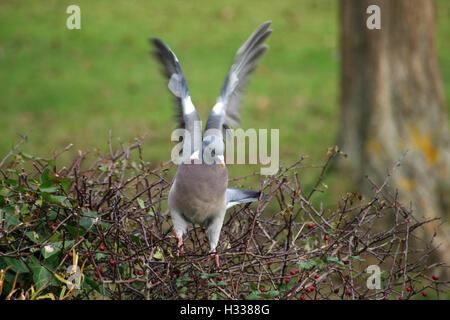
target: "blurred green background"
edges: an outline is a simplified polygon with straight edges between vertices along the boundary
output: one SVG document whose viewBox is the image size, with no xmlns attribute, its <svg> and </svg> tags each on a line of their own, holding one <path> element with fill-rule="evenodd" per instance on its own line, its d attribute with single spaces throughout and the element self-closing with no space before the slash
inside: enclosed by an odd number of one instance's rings
<svg viewBox="0 0 450 320">
<path fill-rule="evenodd" d="M 32 132 L 22 151 L 49 157 L 54 149 L 60 150 L 70 143 L 75 145 L 60 161 L 61 165 L 73 159 L 80 150 L 91 150 L 91 160 L 97 152 L 107 152 L 108 131 L 112 129 L 114 145 L 118 146 L 117 138 L 130 143 L 134 138 L 148 134 L 143 146 L 144 156 L 155 165 L 169 159 L 172 146 L 170 135 L 174 127 L 172 100 L 156 61 L 149 57 L 148 37 L 160 37 L 176 52 L 186 76 L 194 103 L 204 121 L 214 103 L 237 49 L 262 22 L 272 19 L 274 32 L 268 41 L 270 48 L 251 78 L 243 103 L 242 128 L 280 128 L 280 160 L 288 166 L 302 154 L 310 155 L 305 164 L 320 164 L 325 159 L 327 147 L 335 145 L 339 115 L 339 45 L 338 0 L 240 1 L 131 1 L 65 1 L 42 1 L 0 1 L 0 158 L 31 128 Z M 438 0 L 436 25 L 440 64 L 446 95 L 450 97 L 450 0 Z M 343 191 L 353 191 L 350 183 L 334 171 L 326 179 L 334 199 Z M 81 7 L 81 30 L 67 30 L 66 25 L 66 7 L 74 3 Z M 230 166 L 230 177 L 258 171 L 258 166 Z M 299 176 L 310 186 L 319 170 L 309 170 Z M 325 202 L 331 201 L 330 196 L 324 196 Z"/>
</svg>

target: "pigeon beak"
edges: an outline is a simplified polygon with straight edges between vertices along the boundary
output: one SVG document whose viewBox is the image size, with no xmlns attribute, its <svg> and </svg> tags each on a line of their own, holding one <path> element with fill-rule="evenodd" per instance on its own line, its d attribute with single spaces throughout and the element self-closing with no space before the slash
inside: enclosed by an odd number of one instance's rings
<svg viewBox="0 0 450 320">
<path fill-rule="evenodd" d="M 222 167 L 223 168 L 227 167 L 226 166 L 224 159 L 224 156 L 222 155 L 218 155 L 217 157 L 220 161 L 220 163 Z"/>
</svg>

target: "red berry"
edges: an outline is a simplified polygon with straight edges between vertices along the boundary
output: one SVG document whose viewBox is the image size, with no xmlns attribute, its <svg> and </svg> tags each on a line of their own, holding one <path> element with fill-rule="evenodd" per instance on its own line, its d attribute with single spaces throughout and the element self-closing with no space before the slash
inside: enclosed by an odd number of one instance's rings
<svg viewBox="0 0 450 320">
<path fill-rule="evenodd" d="M 244 295 L 243 296 L 243 300 L 246 300 L 246 297 L 248 296 Z"/>
<path fill-rule="evenodd" d="M 151 282 L 153 284 L 157 283 L 156 282 L 156 279 L 152 279 Z"/>
<path fill-rule="evenodd" d="M 433 275 L 432 278 L 432 279 L 436 281 L 437 280 L 439 280 L 439 277 L 437 275 Z"/>
<path fill-rule="evenodd" d="M 192 276 L 190 279 L 190 282 L 194 282 L 195 280 Z"/>
<path fill-rule="evenodd" d="M 310 293 L 311 291 L 310 287 L 307 287 L 306 290 L 307 293 Z"/>
<path fill-rule="evenodd" d="M 306 300 L 306 297 L 302 295 L 300 298 L 302 300 Z"/>
<path fill-rule="evenodd" d="M 95 272 L 94 274 L 97 278 L 99 274 L 98 273 L 98 272 Z"/>
<path fill-rule="evenodd" d="M 100 245 L 99 248 L 100 251 L 104 251 L 105 249 L 104 245 Z"/>
<path fill-rule="evenodd" d="M 423 291 L 422 294 L 425 298 L 427 296 L 427 292 L 425 291 Z"/>
<path fill-rule="evenodd" d="M 220 281 L 222 281 L 222 276 L 218 275 L 220 276 L 217 276 L 217 280 Z"/>
<path fill-rule="evenodd" d="M 311 223 L 310 223 L 306 226 L 310 229 L 312 229 L 314 225 Z"/>
<path fill-rule="evenodd" d="M 113 267 L 116 263 L 117 262 L 113 259 L 112 260 L 111 258 L 110 263 Z"/>
<path fill-rule="evenodd" d="M 298 270 L 296 269 L 292 269 L 290 272 L 291 275 L 293 276 L 297 274 L 298 272 Z"/>
<path fill-rule="evenodd" d="M 344 275 L 344 279 L 349 279 L 349 275 Z"/>
<path fill-rule="evenodd" d="M 349 263 L 349 261 L 347 260 L 342 262 L 346 265 L 350 264 Z"/>
<path fill-rule="evenodd" d="M 351 295 L 352 291 L 349 289 L 347 289 L 346 292 L 347 295 Z"/>
<path fill-rule="evenodd" d="M 316 279 L 320 278 L 318 277 L 320 276 L 316 274 L 314 277 Z"/>
<path fill-rule="evenodd" d="M 96 275 L 93 279 L 94 281 L 98 281 L 98 277 Z"/>
<path fill-rule="evenodd" d="M 197 284 L 197 288 L 199 289 L 203 287 L 202 286 L 201 284 Z"/>
<path fill-rule="evenodd" d="M 71 258 L 73 257 L 73 253 L 71 250 L 68 254 L 68 257 Z"/>
<path fill-rule="evenodd" d="M 412 287 L 407 287 L 406 291 L 407 290 L 409 292 L 413 291 L 412 290 Z"/>
<path fill-rule="evenodd" d="M 265 288 L 260 288 L 260 291 L 263 292 L 265 291 Z"/>
<path fill-rule="evenodd" d="M 98 266 L 98 270 L 99 272 L 103 272 L 103 270 L 102 266 Z"/>
<path fill-rule="evenodd" d="M 289 283 L 290 281 L 290 279 L 289 278 L 285 278 L 284 281 L 285 283 Z"/>
<path fill-rule="evenodd" d="M 329 237 L 327 235 L 323 238 L 326 240 L 329 240 Z"/>
<path fill-rule="evenodd" d="M 173 277 L 175 276 L 175 272 L 171 272 L 170 276 L 171 274 L 171 277 Z"/>
</svg>

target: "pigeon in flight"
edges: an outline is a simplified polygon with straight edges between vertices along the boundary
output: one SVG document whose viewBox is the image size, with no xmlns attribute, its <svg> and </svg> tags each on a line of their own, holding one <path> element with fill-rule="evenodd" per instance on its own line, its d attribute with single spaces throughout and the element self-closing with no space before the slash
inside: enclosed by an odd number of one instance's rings
<svg viewBox="0 0 450 320">
<path fill-rule="evenodd" d="M 234 205 L 256 201 L 262 198 L 260 192 L 244 189 L 228 188 L 228 173 L 224 158 L 224 142 L 225 130 L 230 127 L 238 125 L 240 121 L 240 104 L 241 96 L 249 75 L 255 68 L 258 61 L 268 48 L 264 43 L 273 31 L 269 29 L 271 21 L 262 24 L 237 51 L 234 61 L 226 78 L 217 101 L 208 117 L 203 136 L 199 116 L 192 102 L 188 87 L 177 57 L 173 52 L 164 42 L 157 38 L 150 39 L 155 49 L 153 53 L 162 66 L 165 75 L 169 81 L 168 85 L 169 89 L 176 99 L 176 109 L 179 128 L 184 129 L 186 133 L 183 139 L 182 152 L 184 156 L 178 165 L 178 169 L 169 193 L 168 204 L 178 244 L 178 255 L 183 249 L 183 236 L 186 232 L 189 223 L 198 224 L 205 228 L 211 252 L 215 257 L 217 267 L 219 267 L 219 258 L 216 249 L 225 215 L 227 209 Z"/>
</svg>

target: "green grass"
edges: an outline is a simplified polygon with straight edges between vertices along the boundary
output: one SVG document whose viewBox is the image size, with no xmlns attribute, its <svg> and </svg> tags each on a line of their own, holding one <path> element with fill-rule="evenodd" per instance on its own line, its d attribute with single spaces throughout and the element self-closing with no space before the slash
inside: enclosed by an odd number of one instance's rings
<svg viewBox="0 0 450 320">
<path fill-rule="evenodd" d="M 160 37 L 171 46 L 180 60 L 195 104 L 202 118 L 205 119 L 216 98 L 237 49 L 261 22 L 271 19 L 274 31 L 269 41 L 270 48 L 252 78 L 243 103 L 242 127 L 247 128 L 280 128 L 280 157 L 285 164 L 290 164 L 302 154 L 309 154 L 308 164 L 322 163 L 327 148 L 335 143 L 338 126 L 339 104 L 339 86 L 338 0 L 303 1 L 295 0 L 266 2 L 229 0 L 225 2 L 207 1 L 77 1 L 82 13 L 82 30 L 66 30 L 66 7 L 74 1 L 47 1 L 44 5 L 37 1 L 4 1 L 0 3 L 0 126 L 1 130 L 0 155 L 6 154 L 18 137 L 32 128 L 33 132 L 22 149 L 26 152 L 46 156 L 72 142 L 75 147 L 62 158 L 63 162 L 73 158 L 79 150 L 94 150 L 107 151 L 108 131 L 112 130 L 114 137 L 126 142 L 137 136 L 148 135 L 143 148 L 145 157 L 156 165 L 170 158 L 171 147 L 170 134 L 175 125 L 172 120 L 172 101 L 165 81 L 158 71 L 160 67 L 149 56 L 148 37 Z M 450 50 L 449 1 L 439 0 L 437 25 L 440 63 L 446 94 L 450 94 Z M 258 166 L 231 166 L 230 176 L 242 175 L 258 170 Z M 346 185 L 335 173 L 328 178 L 333 192 L 342 191 Z M 301 176 L 309 186 L 316 171 Z"/>
</svg>

